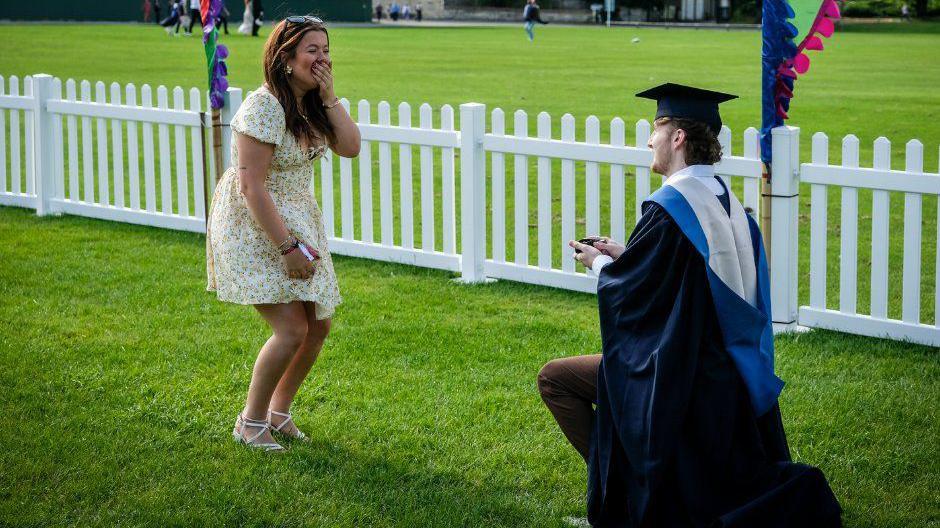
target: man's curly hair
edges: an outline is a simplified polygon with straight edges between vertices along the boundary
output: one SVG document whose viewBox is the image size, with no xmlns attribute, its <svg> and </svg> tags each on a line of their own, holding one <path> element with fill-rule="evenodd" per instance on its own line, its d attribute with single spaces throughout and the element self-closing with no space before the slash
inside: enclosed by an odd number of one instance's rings
<svg viewBox="0 0 940 528">
<path fill-rule="evenodd" d="M 689 119 L 664 117 L 656 120 L 655 125 L 660 126 L 670 124 L 677 129 L 682 129 L 686 133 L 685 164 L 690 165 L 711 165 L 719 162 L 722 155 L 722 149 L 716 135 L 705 123 Z"/>
</svg>

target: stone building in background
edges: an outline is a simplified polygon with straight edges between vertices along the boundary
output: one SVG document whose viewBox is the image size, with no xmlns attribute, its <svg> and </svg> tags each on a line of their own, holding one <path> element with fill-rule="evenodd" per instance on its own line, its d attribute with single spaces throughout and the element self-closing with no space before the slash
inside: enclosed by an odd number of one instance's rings
<svg viewBox="0 0 940 528">
<path fill-rule="evenodd" d="M 634 22 L 675 22 L 726 21 L 730 14 L 731 0 L 616 0 L 611 20 Z M 417 4 L 421 4 L 424 18 L 430 20 L 520 22 L 525 0 L 429 0 L 425 1 L 403 0 L 398 5 L 408 4 L 413 10 Z M 539 4 L 542 8 L 542 17 L 551 22 L 578 23 L 601 23 L 605 21 L 604 0 L 540 0 Z M 383 5 L 384 20 L 388 22 L 388 14 L 391 0 L 371 0 L 373 9 L 379 4 Z"/>
</svg>

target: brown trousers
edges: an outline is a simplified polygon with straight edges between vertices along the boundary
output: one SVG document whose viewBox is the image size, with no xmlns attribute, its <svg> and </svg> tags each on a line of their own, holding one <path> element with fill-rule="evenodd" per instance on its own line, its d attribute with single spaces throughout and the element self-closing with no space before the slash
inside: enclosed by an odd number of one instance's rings
<svg viewBox="0 0 940 528">
<path fill-rule="evenodd" d="M 600 354 L 555 359 L 545 364 L 538 375 L 537 382 L 542 399 L 553 415 L 567 439 L 583 458 L 586 462 L 588 458 L 593 412 L 593 404 L 596 404 L 597 376 L 601 358 Z"/>
</svg>

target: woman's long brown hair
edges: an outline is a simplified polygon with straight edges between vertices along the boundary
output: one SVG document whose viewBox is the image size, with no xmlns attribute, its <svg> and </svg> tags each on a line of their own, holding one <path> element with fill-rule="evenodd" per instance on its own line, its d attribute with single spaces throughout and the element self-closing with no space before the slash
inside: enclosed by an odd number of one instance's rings
<svg viewBox="0 0 940 528">
<path fill-rule="evenodd" d="M 317 139 L 326 139 L 329 144 L 335 143 L 335 133 L 329 121 L 321 98 L 317 89 L 308 91 L 303 98 L 300 108 L 289 86 L 286 68 L 288 59 L 294 56 L 296 50 L 307 31 L 322 31 L 329 38 L 328 32 L 323 24 L 309 19 L 302 23 L 283 21 L 276 26 L 267 39 L 264 52 L 264 71 L 265 81 L 284 109 L 287 128 L 299 142 L 309 147 L 317 144 Z"/>
</svg>

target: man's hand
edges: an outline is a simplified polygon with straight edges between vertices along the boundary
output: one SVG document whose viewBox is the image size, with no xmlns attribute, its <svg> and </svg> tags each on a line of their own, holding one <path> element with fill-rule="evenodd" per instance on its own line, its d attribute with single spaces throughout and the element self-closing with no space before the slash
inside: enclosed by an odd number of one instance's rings
<svg viewBox="0 0 940 528">
<path fill-rule="evenodd" d="M 610 239 L 605 238 L 595 243 L 594 246 L 604 254 L 609 256 L 616 260 L 620 257 L 625 250 L 625 245 Z"/>
<path fill-rule="evenodd" d="M 583 244 L 574 240 L 570 240 L 568 245 L 573 248 L 580 251 L 580 253 L 574 253 L 574 259 L 590 269 L 596 257 L 602 254 L 601 250 L 598 249 L 591 245 Z"/>
</svg>

